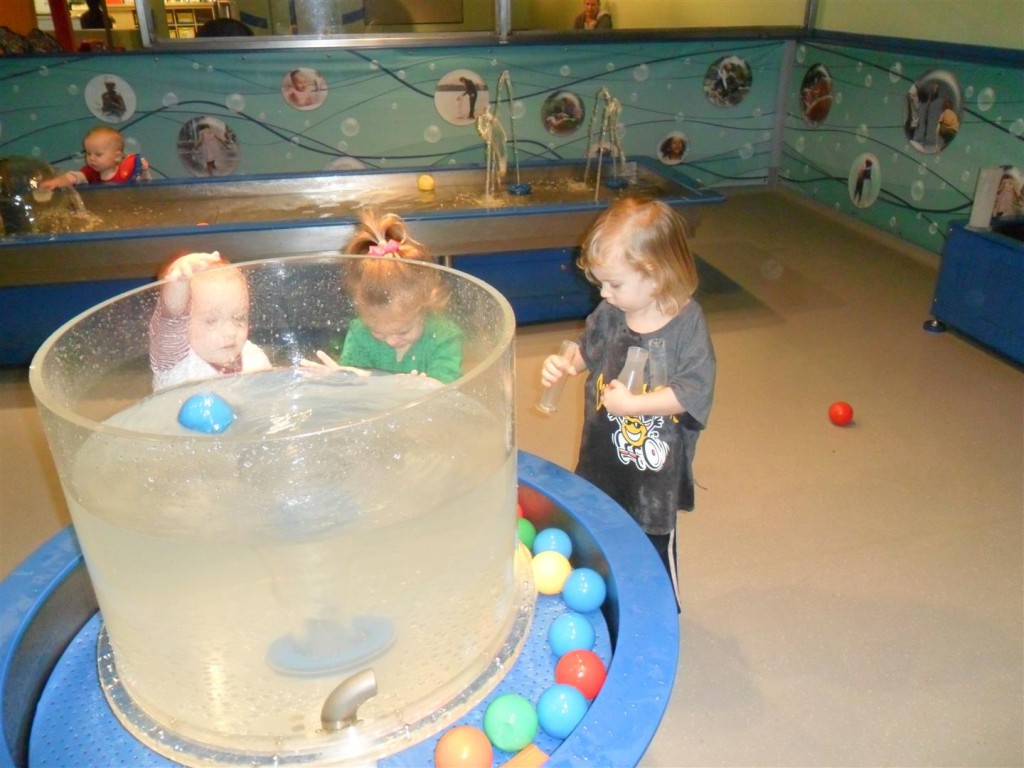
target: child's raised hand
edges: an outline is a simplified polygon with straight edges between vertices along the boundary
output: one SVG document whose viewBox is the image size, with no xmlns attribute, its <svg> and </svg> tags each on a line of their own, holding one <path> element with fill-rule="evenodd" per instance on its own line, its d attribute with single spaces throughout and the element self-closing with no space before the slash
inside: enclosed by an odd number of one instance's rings
<svg viewBox="0 0 1024 768">
<path fill-rule="evenodd" d="M 319 361 L 310 360 L 305 358 L 300 361 L 300 367 L 307 369 L 338 371 L 344 371 L 349 372 L 361 377 L 368 377 L 371 375 L 369 371 L 351 366 L 343 366 L 336 362 L 332 357 L 322 350 L 317 350 L 315 354 Z"/>
<path fill-rule="evenodd" d="M 577 372 L 574 367 L 567 362 L 564 358 L 556 354 L 547 357 L 542 365 L 541 374 L 541 383 L 546 387 L 550 387 L 558 381 L 566 374 L 575 376 Z"/>
<path fill-rule="evenodd" d="M 637 410 L 634 403 L 635 396 L 627 386 L 618 380 L 612 380 L 605 385 L 601 397 L 601 403 L 608 413 L 614 416 L 622 417 L 636 414 Z"/>
</svg>

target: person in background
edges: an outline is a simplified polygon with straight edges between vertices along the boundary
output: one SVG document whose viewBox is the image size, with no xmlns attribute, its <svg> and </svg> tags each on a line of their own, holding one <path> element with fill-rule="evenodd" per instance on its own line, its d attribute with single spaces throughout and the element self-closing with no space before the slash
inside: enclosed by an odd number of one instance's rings
<svg viewBox="0 0 1024 768">
<path fill-rule="evenodd" d="M 578 264 L 591 282 L 599 286 L 602 301 L 588 318 L 574 358 L 568 361 L 556 354 L 544 359 L 540 382 L 547 388 L 566 376 L 588 371 L 584 394 L 584 424 L 576 473 L 601 489 L 627 510 L 648 536 L 665 565 L 678 600 L 676 565 L 677 512 L 694 509 L 693 461 L 698 437 L 706 426 L 712 402 L 716 371 L 715 357 L 703 310 L 693 298 L 698 282 L 695 260 L 687 244 L 683 221 L 662 201 L 629 197 L 618 200 L 601 214 L 586 234 Z M 617 379 L 631 346 L 647 348 L 654 339 L 664 340 L 669 383 L 653 391 L 648 384 L 637 394 Z"/>
<path fill-rule="evenodd" d="M 583 11 L 575 19 L 573 25 L 573 30 L 603 30 L 612 29 L 612 18 L 610 14 L 600 9 L 600 0 L 584 0 L 583 5 Z"/>
<path fill-rule="evenodd" d="M 435 262 L 423 245 L 412 239 L 403 220 L 397 215 L 364 211 L 356 232 L 344 249 L 345 254 L 366 254 L 368 258 L 351 260 L 346 266 L 344 279 L 357 313 L 346 333 L 339 360 L 335 361 L 322 351 L 316 353 L 321 363 L 331 368 L 345 367 L 425 376 L 448 384 L 462 375 L 463 332 L 445 311 L 450 296 L 440 271 L 410 266 L 410 262 Z"/>
<path fill-rule="evenodd" d="M 114 21 L 106 12 L 104 0 L 86 0 L 87 10 L 79 16 L 80 24 L 82 29 L 107 29 L 114 27 Z"/>
<path fill-rule="evenodd" d="M 87 164 L 77 171 L 70 171 L 56 177 L 42 181 L 39 186 L 46 189 L 53 189 L 80 184 L 124 183 L 150 179 L 148 162 L 141 155 L 135 154 L 124 155 L 124 138 L 120 132 L 110 126 L 96 126 L 87 132 L 83 140 L 83 147 Z"/>
<path fill-rule="evenodd" d="M 209 253 L 191 253 L 175 258 L 158 272 L 158 278 L 167 281 L 160 288 L 159 299 L 150 322 L 150 362 L 154 391 L 179 384 L 227 374 L 265 370 L 271 367 L 268 356 L 248 338 L 250 305 L 248 284 L 243 273 L 215 252 Z"/>
</svg>

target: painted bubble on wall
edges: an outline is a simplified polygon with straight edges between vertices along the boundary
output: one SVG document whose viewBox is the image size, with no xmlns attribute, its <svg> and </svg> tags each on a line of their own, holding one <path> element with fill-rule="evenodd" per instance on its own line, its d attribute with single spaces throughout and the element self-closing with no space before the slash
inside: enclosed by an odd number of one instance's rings
<svg viewBox="0 0 1024 768">
<path fill-rule="evenodd" d="M 241 151 L 234 131 L 223 121 L 218 118 L 209 116 L 199 116 L 191 119 L 184 123 L 179 131 L 177 139 L 177 151 L 179 158 L 186 169 L 195 176 L 221 176 L 233 173 L 240 159 Z"/>
<path fill-rule="evenodd" d="M 807 124 L 813 127 L 820 125 L 828 115 L 833 103 L 833 84 L 831 75 L 825 66 L 819 63 L 809 68 L 805 74 L 801 84 L 800 95 L 802 114 Z"/>
<path fill-rule="evenodd" d="M 904 132 L 912 147 L 921 153 L 934 154 L 941 152 L 956 138 L 960 131 L 963 102 L 962 90 L 956 77 L 950 72 L 943 70 L 933 70 L 923 75 L 910 85 L 905 99 Z"/>
<path fill-rule="evenodd" d="M 716 106 L 723 107 L 732 107 L 743 101 L 752 86 L 753 78 L 751 68 L 746 60 L 733 54 L 719 59 L 710 65 L 704 76 L 703 85 L 704 94 L 709 101 Z"/>
</svg>

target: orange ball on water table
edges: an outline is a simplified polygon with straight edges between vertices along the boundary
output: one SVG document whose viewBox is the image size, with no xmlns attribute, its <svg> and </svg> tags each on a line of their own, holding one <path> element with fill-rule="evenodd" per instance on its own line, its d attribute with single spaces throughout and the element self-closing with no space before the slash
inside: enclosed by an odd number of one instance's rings
<svg viewBox="0 0 1024 768">
<path fill-rule="evenodd" d="M 435 768 L 491 768 L 493 761 L 493 747 L 486 734 L 481 729 L 467 725 L 454 727 L 442 735 L 435 748 L 434 755 Z"/>
<path fill-rule="evenodd" d="M 837 426 L 846 426 L 853 420 L 853 409 L 848 403 L 841 401 L 837 401 L 830 406 L 828 413 L 830 421 Z"/>
</svg>

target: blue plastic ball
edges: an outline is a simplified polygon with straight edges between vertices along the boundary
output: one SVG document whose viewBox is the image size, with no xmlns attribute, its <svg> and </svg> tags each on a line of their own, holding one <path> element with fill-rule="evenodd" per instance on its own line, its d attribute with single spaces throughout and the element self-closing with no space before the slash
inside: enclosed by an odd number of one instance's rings
<svg viewBox="0 0 1024 768">
<path fill-rule="evenodd" d="M 565 739 L 580 723 L 587 711 L 589 705 L 584 695 L 574 687 L 564 684 L 556 684 L 543 692 L 538 700 L 537 714 L 540 727 L 548 734 L 559 739 Z"/>
<path fill-rule="evenodd" d="M 221 433 L 231 425 L 235 417 L 234 413 L 230 405 L 218 395 L 210 393 L 198 393 L 187 398 L 179 410 L 178 421 L 185 428 L 202 433 L 211 434 Z"/>
<path fill-rule="evenodd" d="M 537 533 L 533 543 L 532 550 L 533 554 L 535 555 L 545 551 L 554 551 L 559 553 L 568 559 L 572 556 L 572 542 L 568 535 L 564 530 L 557 528 L 546 528 Z"/>
<path fill-rule="evenodd" d="M 562 597 L 570 609 L 582 613 L 587 613 L 599 609 L 606 599 L 607 588 L 603 577 L 595 571 L 589 568 L 582 567 L 574 570 L 566 580 L 562 590 Z"/>
<path fill-rule="evenodd" d="M 594 627 L 586 617 L 576 613 L 568 612 L 561 615 L 554 620 L 549 628 L 548 639 L 553 652 L 559 657 L 572 650 L 592 650 L 596 640 Z"/>
</svg>

